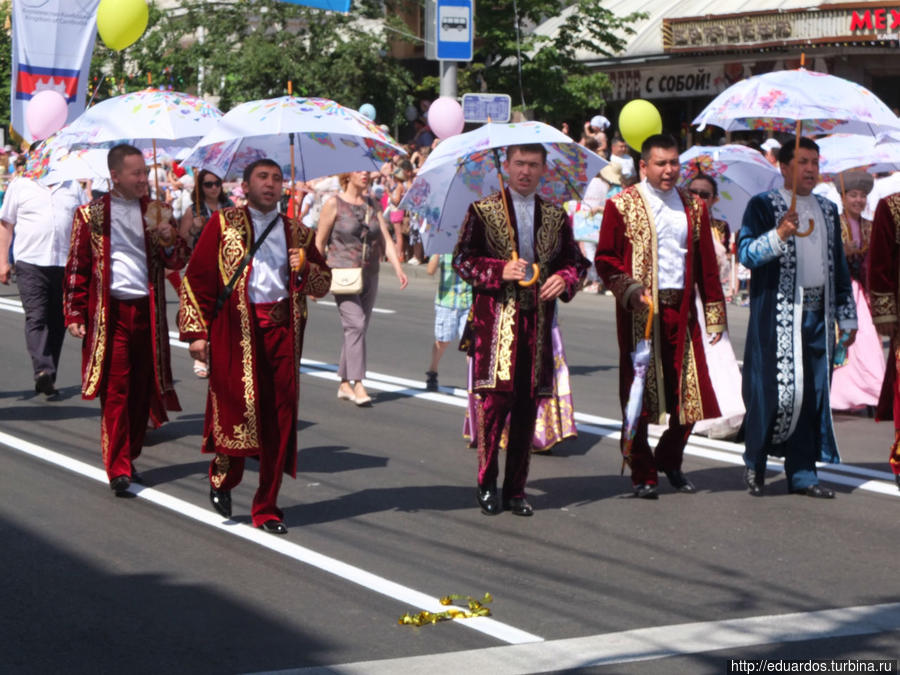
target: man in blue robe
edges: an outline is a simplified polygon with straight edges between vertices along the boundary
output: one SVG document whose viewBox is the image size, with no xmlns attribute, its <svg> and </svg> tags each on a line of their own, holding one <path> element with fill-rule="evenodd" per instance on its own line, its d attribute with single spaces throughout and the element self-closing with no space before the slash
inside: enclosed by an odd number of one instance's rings
<svg viewBox="0 0 900 675">
<path fill-rule="evenodd" d="M 744 425 L 744 481 L 751 495 L 763 495 L 767 455 L 783 457 L 789 492 L 822 498 L 834 498 L 834 491 L 818 484 L 815 462 L 840 462 L 831 415 L 830 382 L 837 324 L 848 347 L 855 338 L 857 322 L 849 272 L 843 249 L 838 211 L 832 202 L 811 193 L 818 181 L 819 148 L 811 139 L 801 138 L 795 157 L 795 141 L 784 143 L 777 156 L 786 187 L 754 196 L 747 205 L 738 239 L 739 262 L 751 270 L 750 313 L 743 368 L 743 398 L 747 410 Z M 796 181 L 797 207 L 791 208 L 791 191 Z"/>
</svg>

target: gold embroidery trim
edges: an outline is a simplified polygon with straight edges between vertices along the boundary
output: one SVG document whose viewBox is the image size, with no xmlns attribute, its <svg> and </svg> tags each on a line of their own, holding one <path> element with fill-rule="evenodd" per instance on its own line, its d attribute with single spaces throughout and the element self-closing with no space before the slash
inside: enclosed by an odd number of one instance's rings
<svg viewBox="0 0 900 675">
<path fill-rule="evenodd" d="M 182 280 L 180 292 L 180 305 L 178 315 L 179 331 L 186 333 L 203 333 L 207 332 L 208 328 L 203 318 L 202 311 L 196 298 L 192 290 L 191 285 L 187 277 Z"/>
<path fill-rule="evenodd" d="M 92 256 L 97 262 L 96 272 L 92 271 L 91 284 L 95 285 L 97 302 L 93 317 L 92 338 L 93 347 L 90 358 L 84 373 L 84 379 L 82 389 L 85 396 L 93 396 L 97 394 L 105 360 L 108 326 L 108 310 L 104 301 L 104 282 L 106 278 L 105 261 L 105 242 L 103 234 L 103 223 L 104 211 L 102 202 L 98 201 L 88 205 L 91 228 L 91 244 Z"/>
<path fill-rule="evenodd" d="M 224 433 L 219 422 L 218 403 L 212 388 L 210 393 L 213 410 L 213 425 L 216 444 L 229 449 L 242 450 L 260 447 L 256 409 L 256 395 L 253 373 L 253 343 L 252 326 L 247 299 L 246 286 L 250 271 L 249 265 L 244 270 L 235 285 L 232 296 L 236 298 L 241 337 L 239 342 L 242 369 L 241 382 L 243 386 L 245 407 L 243 423 L 234 425 L 230 437 Z M 243 209 L 229 208 L 220 212 L 220 222 L 222 233 L 219 256 L 219 267 L 224 283 L 228 282 L 251 244 L 252 229 Z"/>
<path fill-rule="evenodd" d="M 898 309 L 895 293 L 879 293 L 872 291 L 870 294 L 870 304 L 873 323 L 890 323 L 898 320 Z"/>
<path fill-rule="evenodd" d="M 510 238 L 508 221 L 505 209 L 499 192 L 487 198 L 478 201 L 473 204 L 485 225 L 486 242 L 494 258 L 506 260 L 512 259 L 513 243 Z"/>
<path fill-rule="evenodd" d="M 508 283 L 504 289 L 504 297 L 497 322 L 497 341 L 496 356 L 492 371 L 493 386 L 496 386 L 497 380 L 509 381 L 512 377 L 512 347 L 514 336 L 515 317 L 516 313 L 515 288 Z"/>
<path fill-rule="evenodd" d="M 724 301 L 715 301 L 717 302 L 706 303 L 704 309 L 704 314 L 706 326 L 706 331 L 709 333 L 723 332 L 726 328 L 727 319 L 726 318 L 726 309 Z"/>
</svg>

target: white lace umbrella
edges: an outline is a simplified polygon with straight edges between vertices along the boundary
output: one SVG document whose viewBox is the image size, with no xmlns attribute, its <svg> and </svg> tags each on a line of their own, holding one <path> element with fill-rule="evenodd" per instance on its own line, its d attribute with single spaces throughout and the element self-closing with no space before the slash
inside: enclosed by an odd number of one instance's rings
<svg viewBox="0 0 900 675">
<path fill-rule="evenodd" d="M 540 143 L 548 150 L 547 170 L 537 191 L 542 198 L 559 205 L 571 199 L 580 199 L 587 184 L 608 162 L 577 143 L 557 129 L 539 122 L 501 124 L 491 123 L 441 142 L 419 170 L 416 178 L 400 204 L 400 208 L 415 213 L 427 224 L 422 235 L 426 255 L 452 252 L 456 244 L 460 227 L 470 204 L 500 189 L 499 166 L 503 158 L 502 149 L 512 145 Z"/>
</svg>

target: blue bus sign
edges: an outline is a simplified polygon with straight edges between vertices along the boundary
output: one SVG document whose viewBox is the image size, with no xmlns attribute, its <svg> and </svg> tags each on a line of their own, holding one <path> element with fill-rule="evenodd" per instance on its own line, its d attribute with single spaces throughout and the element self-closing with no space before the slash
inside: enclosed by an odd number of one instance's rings
<svg viewBox="0 0 900 675">
<path fill-rule="evenodd" d="M 437 0 L 435 33 L 436 37 L 436 56 L 437 60 L 458 61 L 471 61 L 473 57 L 473 23 L 472 0 Z"/>
</svg>

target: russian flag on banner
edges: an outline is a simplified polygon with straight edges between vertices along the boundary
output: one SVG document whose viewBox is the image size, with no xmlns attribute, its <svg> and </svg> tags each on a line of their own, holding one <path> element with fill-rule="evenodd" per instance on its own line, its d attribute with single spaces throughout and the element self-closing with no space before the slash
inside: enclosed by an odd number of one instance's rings
<svg viewBox="0 0 900 675">
<path fill-rule="evenodd" d="M 287 2 L 291 4 L 301 5 L 316 8 L 346 13 L 350 11 L 351 0 L 280 0 L 283 2 Z"/>
<path fill-rule="evenodd" d="M 15 98 L 21 100 L 30 100 L 35 93 L 47 89 L 54 89 L 64 96 L 69 104 L 74 103 L 77 95 L 80 71 L 60 68 L 51 68 L 19 64 L 16 75 Z"/>
<path fill-rule="evenodd" d="M 65 97 L 68 103 L 67 123 L 82 113 L 86 105 L 86 88 L 96 33 L 96 15 L 100 0 L 16 0 L 12 5 L 12 54 L 11 119 L 13 129 L 29 142 L 33 140 L 25 122 L 25 110 L 36 93 L 46 89 L 54 89 Z"/>
</svg>

